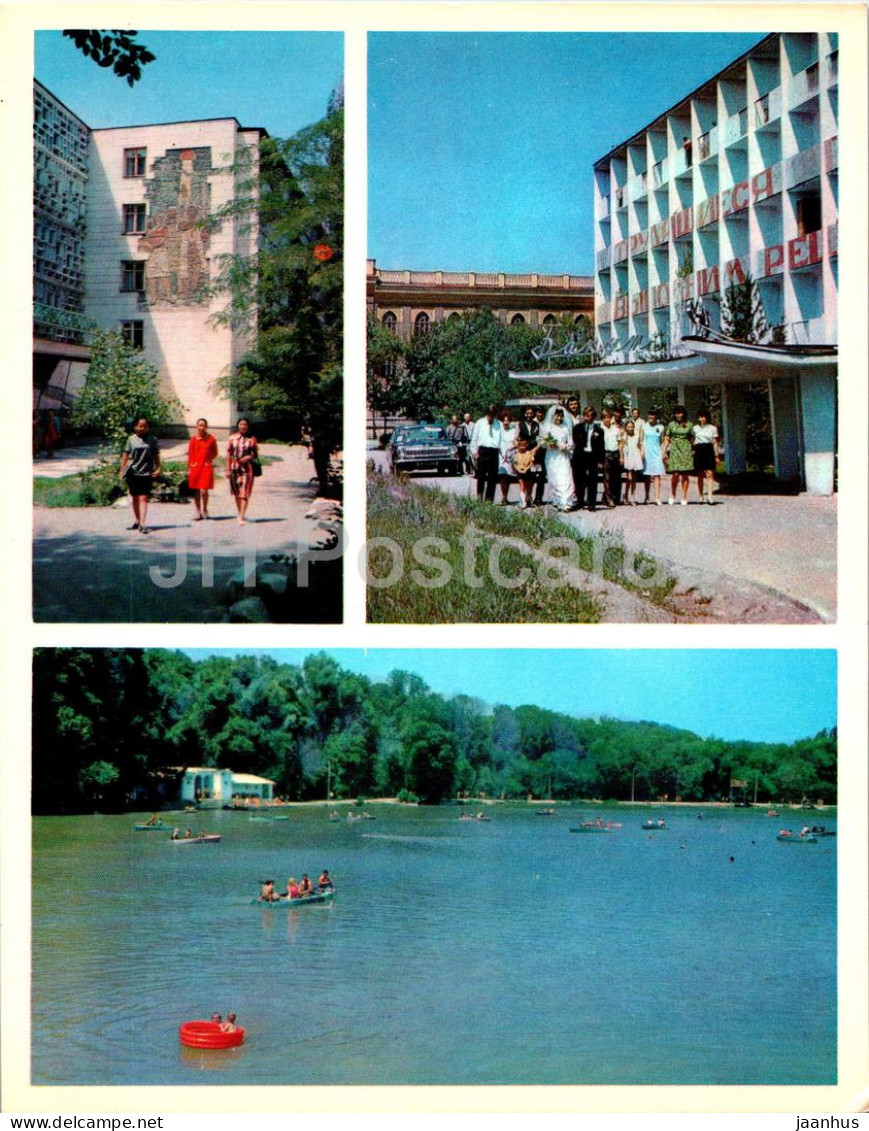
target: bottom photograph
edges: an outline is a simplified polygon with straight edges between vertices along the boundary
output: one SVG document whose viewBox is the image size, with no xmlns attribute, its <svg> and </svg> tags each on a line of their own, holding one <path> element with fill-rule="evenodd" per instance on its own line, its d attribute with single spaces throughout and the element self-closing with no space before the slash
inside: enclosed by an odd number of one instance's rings
<svg viewBox="0 0 869 1131">
<path fill-rule="evenodd" d="M 180 649 L 42 648 L 33 655 L 31 1084 L 48 1085 L 832 1085 L 837 1073 L 837 676 L 834 650 L 680 649 Z"/>
</svg>

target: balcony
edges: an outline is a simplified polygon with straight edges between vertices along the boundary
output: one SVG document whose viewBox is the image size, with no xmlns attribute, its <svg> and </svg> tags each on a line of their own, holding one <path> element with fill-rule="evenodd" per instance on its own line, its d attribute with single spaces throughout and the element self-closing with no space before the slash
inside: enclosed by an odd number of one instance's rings
<svg viewBox="0 0 869 1131">
<path fill-rule="evenodd" d="M 634 318 L 647 314 L 649 310 L 649 294 L 648 290 L 643 290 L 634 294 L 631 301 L 631 313 Z"/>
<path fill-rule="evenodd" d="M 624 261 L 628 258 L 629 245 L 627 239 L 617 242 L 612 248 L 612 257 L 611 261 L 613 265 L 617 264 Z"/>
<path fill-rule="evenodd" d="M 784 162 L 784 188 L 790 189 L 816 178 L 821 174 L 821 146 L 818 145 L 796 154 Z"/>
<path fill-rule="evenodd" d="M 653 189 L 657 190 L 664 187 L 668 184 L 669 178 L 668 162 L 665 157 L 651 168 Z"/>
<path fill-rule="evenodd" d="M 669 217 L 657 223 L 653 224 L 649 230 L 649 242 L 652 247 L 658 247 L 667 243 L 669 239 L 670 229 Z"/>
<path fill-rule="evenodd" d="M 629 298 L 626 292 L 622 292 L 616 295 L 613 305 L 613 320 L 618 321 L 628 318 L 629 308 Z"/>
<path fill-rule="evenodd" d="M 635 201 L 642 199 L 647 196 L 648 188 L 648 176 L 647 172 L 642 172 L 633 179 L 630 185 L 630 198 Z"/>
<path fill-rule="evenodd" d="M 670 288 L 668 283 L 665 282 L 654 286 L 650 289 L 651 303 L 652 309 L 669 308 L 670 300 Z"/>
<path fill-rule="evenodd" d="M 699 163 L 706 161 L 717 155 L 718 151 L 718 131 L 716 126 L 697 137 L 697 159 Z"/>
<path fill-rule="evenodd" d="M 674 241 L 686 238 L 691 236 L 693 231 L 693 208 L 689 206 L 672 214 L 670 218 L 670 226 L 671 236 Z"/>
<path fill-rule="evenodd" d="M 672 281 L 672 291 L 675 302 L 685 302 L 690 300 L 694 295 L 694 275 L 675 277 Z"/>
<path fill-rule="evenodd" d="M 618 211 L 626 207 L 627 203 L 627 196 L 626 185 L 618 186 L 614 191 L 615 210 Z"/>
<path fill-rule="evenodd" d="M 644 230 L 633 234 L 629 238 L 629 254 L 634 259 L 639 259 L 646 258 L 648 254 L 649 240 L 649 230 Z"/>
<path fill-rule="evenodd" d="M 791 272 L 808 270 L 819 270 L 823 257 L 823 231 L 808 232 L 805 236 L 788 241 L 787 246 L 787 254 L 788 266 Z"/>
<path fill-rule="evenodd" d="M 828 226 L 826 235 L 827 241 L 827 249 L 828 259 L 836 258 L 838 253 L 838 223 L 834 222 Z"/>
<path fill-rule="evenodd" d="M 597 199 L 595 209 L 595 215 L 598 220 L 608 220 L 610 216 L 610 203 L 609 196 L 602 196 Z"/>
<path fill-rule="evenodd" d="M 798 110 L 818 95 L 820 87 L 820 72 L 819 63 L 815 62 L 802 71 L 794 75 L 791 81 L 789 89 L 789 110 Z"/>
<path fill-rule="evenodd" d="M 835 136 L 828 139 L 823 143 L 824 159 L 824 169 L 829 174 L 837 174 L 838 170 L 838 137 Z"/>
<path fill-rule="evenodd" d="M 611 263 L 611 247 L 606 247 L 597 252 L 596 257 L 596 270 L 599 272 L 609 271 Z"/>
<path fill-rule="evenodd" d="M 692 175 L 692 166 L 689 162 L 687 152 L 681 145 L 676 151 L 673 164 L 673 173 L 676 178 L 686 177 Z"/>
<path fill-rule="evenodd" d="M 782 244 L 775 244 L 764 248 L 758 249 L 755 255 L 755 263 L 754 278 L 759 279 L 766 279 L 783 273 L 785 260 L 784 253 L 784 248 Z"/>
<path fill-rule="evenodd" d="M 831 88 L 838 85 L 838 49 L 827 55 L 828 84 Z"/>
<path fill-rule="evenodd" d="M 754 124 L 757 131 L 769 130 L 771 132 L 778 132 L 782 109 L 782 94 L 781 87 L 776 87 L 755 101 L 754 106 Z"/>
<path fill-rule="evenodd" d="M 604 301 L 597 304 L 595 308 L 595 323 L 598 325 L 610 323 L 611 311 L 611 305 L 608 301 Z"/>
<path fill-rule="evenodd" d="M 695 205 L 695 210 L 694 225 L 697 230 L 712 227 L 718 223 L 720 212 L 720 203 L 718 193 Z"/>
<path fill-rule="evenodd" d="M 725 121 L 722 130 L 723 144 L 725 148 L 745 148 L 747 144 L 748 116 L 748 108 L 744 107 Z"/>
</svg>

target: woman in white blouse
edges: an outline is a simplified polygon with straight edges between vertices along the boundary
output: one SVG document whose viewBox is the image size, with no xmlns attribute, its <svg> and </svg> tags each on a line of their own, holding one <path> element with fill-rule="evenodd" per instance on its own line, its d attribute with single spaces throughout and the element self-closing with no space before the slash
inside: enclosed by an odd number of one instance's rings
<svg viewBox="0 0 869 1131">
<path fill-rule="evenodd" d="M 719 436 L 717 427 L 711 423 L 708 410 L 702 407 L 697 413 L 697 422 L 693 427 L 693 443 L 694 469 L 697 476 L 697 486 L 701 501 L 713 505 L 714 477 L 716 465 Z"/>
</svg>

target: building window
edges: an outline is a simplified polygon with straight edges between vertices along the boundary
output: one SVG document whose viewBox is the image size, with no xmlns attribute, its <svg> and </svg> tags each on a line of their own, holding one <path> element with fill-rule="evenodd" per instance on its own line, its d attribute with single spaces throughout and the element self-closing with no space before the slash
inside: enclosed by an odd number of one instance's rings
<svg viewBox="0 0 869 1131">
<path fill-rule="evenodd" d="M 144 323 L 140 320 L 123 320 L 121 323 L 121 333 L 126 343 L 137 349 L 144 349 Z"/>
<path fill-rule="evenodd" d="M 145 261 L 121 261 L 121 293 L 139 293 L 144 291 L 144 275 Z"/>
<path fill-rule="evenodd" d="M 387 311 L 382 318 L 382 325 L 393 334 L 397 333 L 397 325 L 398 321 L 395 313 L 391 311 Z"/>
<path fill-rule="evenodd" d="M 556 324 L 556 320 L 555 316 L 551 314 L 547 314 L 543 319 L 543 326 L 553 326 Z"/>
<path fill-rule="evenodd" d="M 511 321 L 511 325 L 521 325 L 525 324 L 525 319 L 521 314 L 517 313 L 512 317 Z"/>
<path fill-rule="evenodd" d="M 146 148 L 142 147 L 124 149 L 124 178 L 141 177 L 145 176 L 146 156 Z"/>
<path fill-rule="evenodd" d="M 139 234 L 145 232 L 146 218 L 146 206 L 143 202 L 136 204 L 123 204 L 123 230 L 125 234 Z"/>
<path fill-rule="evenodd" d="M 429 315 L 425 312 L 421 312 L 417 316 L 414 323 L 414 334 L 424 334 L 429 332 L 431 323 Z"/>
</svg>

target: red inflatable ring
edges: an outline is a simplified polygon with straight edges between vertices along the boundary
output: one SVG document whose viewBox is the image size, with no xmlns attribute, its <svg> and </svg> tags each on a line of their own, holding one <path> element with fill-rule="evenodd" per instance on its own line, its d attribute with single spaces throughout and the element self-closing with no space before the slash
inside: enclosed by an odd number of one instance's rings
<svg viewBox="0 0 869 1131">
<path fill-rule="evenodd" d="M 193 1020 L 181 1024 L 179 1028 L 179 1036 L 181 1043 L 187 1047 L 203 1049 L 224 1049 L 240 1046 L 244 1040 L 245 1032 L 244 1028 L 238 1028 L 234 1031 L 228 1032 L 222 1031 L 219 1024 L 215 1022 L 202 1020 Z"/>
</svg>

